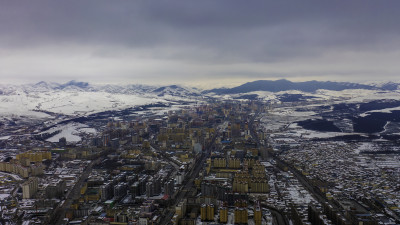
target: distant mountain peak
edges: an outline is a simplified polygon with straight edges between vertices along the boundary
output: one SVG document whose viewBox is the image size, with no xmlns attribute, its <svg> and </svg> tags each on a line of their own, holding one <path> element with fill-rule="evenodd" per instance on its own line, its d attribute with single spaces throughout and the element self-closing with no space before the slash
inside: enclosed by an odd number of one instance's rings
<svg viewBox="0 0 400 225">
<path fill-rule="evenodd" d="M 191 88 L 184 87 L 179 85 L 169 85 L 167 86 L 162 86 L 155 89 L 152 92 L 158 95 L 159 96 L 169 95 L 174 96 L 199 96 L 200 94 L 200 92 L 198 90 Z"/>
<path fill-rule="evenodd" d="M 89 84 L 88 82 L 80 82 L 73 80 L 70 81 L 64 84 L 60 85 L 60 89 L 61 87 L 62 89 L 69 86 L 75 86 L 81 88 L 86 88 L 90 85 Z"/>
<path fill-rule="evenodd" d="M 256 91 L 263 91 L 276 92 L 292 90 L 296 90 L 306 92 L 314 92 L 319 89 L 324 89 L 328 90 L 341 91 L 347 89 L 369 89 L 367 90 L 380 89 L 374 86 L 347 82 L 318 81 L 312 80 L 313 81 L 298 82 L 294 82 L 284 79 L 278 80 L 259 80 L 251 82 L 246 83 L 236 87 L 232 88 L 213 89 L 205 92 L 206 93 L 227 94 L 231 94 L 246 93 Z"/>
<path fill-rule="evenodd" d="M 41 81 L 39 82 L 33 85 L 37 86 L 42 85 L 47 85 L 47 82 L 43 81 Z"/>
</svg>

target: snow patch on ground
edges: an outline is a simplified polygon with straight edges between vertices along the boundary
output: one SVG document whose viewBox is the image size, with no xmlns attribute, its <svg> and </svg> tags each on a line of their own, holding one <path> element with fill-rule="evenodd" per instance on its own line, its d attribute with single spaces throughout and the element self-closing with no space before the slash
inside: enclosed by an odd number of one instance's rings
<svg viewBox="0 0 400 225">
<path fill-rule="evenodd" d="M 375 149 L 376 149 L 376 145 L 374 143 L 370 142 L 362 142 L 359 147 L 355 149 L 355 153 L 359 154 L 362 151 L 371 151 Z"/>
<path fill-rule="evenodd" d="M 3 201 L 11 196 L 10 194 L 0 194 L 0 200 Z"/>
<path fill-rule="evenodd" d="M 376 100 L 387 99 L 400 100 L 400 91 L 384 91 L 376 90 L 354 89 L 348 89 L 340 91 L 336 91 L 320 89 L 316 91 L 316 94 L 312 94 L 313 96 L 323 98 L 327 100 L 346 100 L 346 102 L 350 103 L 363 102 L 367 101 Z"/>
<path fill-rule="evenodd" d="M 306 205 L 313 201 L 313 197 L 305 190 L 303 189 L 299 189 L 299 187 L 295 186 L 291 186 L 287 188 L 287 189 L 293 202 L 294 202 L 299 205 Z"/>
<path fill-rule="evenodd" d="M 97 133 L 96 129 L 87 127 L 88 128 L 83 128 L 79 129 L 79 131 L 84 133 L 91 134 L 97 134 Z"/>
<path fill-rule="evenodd" d="M 7 177 L 8 176 L 12 177 L 14 180 L 21 181 L 24 179 L 19 176 L 15 174 L 10 173 L 0 172 L 0 175 L 3 176 Z"/>
<path fill-rule="evenodd" d="M 305 138 L 310 138 L 308 139 L 317 138 L 328 138 L 345 135 L 353 135 L 354 133 L 333 132 L 323 132 L 317 131 L 307 130 L 303 128 L 296 123 L 292 123 L 288 128 L 293 129 L 289 132 L 295 136 Z"/>
<path fill-rule="evenodd" d="M 306 117 L 316 115 L 316 113 L 312 111 L 297 111 L 293 108 L 280 108 L 270 111 L 269 113 L 273 115 L 285 116 L 302 117 Z"/>
<path fill-rule="evenodd" d="M 41 133 L 51 133 L 59 131 L 61 131 L 61 132 L 46 140 L 46 141 L 53 142 L 59 142 L 59 138 L 65 137 L 68 143 L 69 142 L 77 142 L 81 141 L 81 137 L 79 135 L 84 133 L 89 134 L 95 134 L 98 132 L 93 128 L 89 128 L 87 125 L 79 123 L 68 123 L 70 124 L 63 125 L 59 125 Z"/>
<path fill-rule="evenodd" d="M 364 117 L 370 115 L 370 114 L 375 112 L 386 113 L 392 113 L 392 111 L 400 110 L 400 107 L 395 107 L 391 108 L 387 108 L 379 110 L 374 110 L 368 111 L 359 115 L 362 117 Z"/>
<path fill-rule="evenodd" d="M 279 101 L 277 98 L 276 94 L 271 92 L 265 91 L 253 91 L 255 92 L 250 92 L 245 94 L 248 95 L 257 94 L 259 98 L 261 98 L 266 101 L 280 102 Z"/>
</svg>

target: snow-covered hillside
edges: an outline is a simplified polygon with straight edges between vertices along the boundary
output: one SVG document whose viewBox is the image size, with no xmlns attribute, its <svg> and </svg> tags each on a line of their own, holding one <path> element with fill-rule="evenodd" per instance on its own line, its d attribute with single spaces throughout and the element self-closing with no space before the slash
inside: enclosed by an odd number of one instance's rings
<svg viewBox="0 0 400 225">
<path fill-rule="evenodd" d="M 144 105 L 156 103 L 165 103 L 173 101 L 191 100 L 199 96 L 200 92 L 194 89 L 177 86 L 176 85 L 161 87 L 142 85 L 125 85 L 121 86 L 115 85 L 100 85 L 94 86 L 87 83 L 73 81 L 63 84 L 41 82 L 31 85 L 0 85 L 0 116 L 9 116 L 14 117 L 23 116 L 41 118 L 49 116 L 46 112 L 68 115 L 79 116 L 110 110 L 119 110 L 140 105 Z"/>
<path fill-rule="evenodd" d="M 176 85 L 162 86 L 155 86 L 135 84 L 119 85 L 94 85 L 84 82 L 71 81 L 64 84 L 45 82 L 40 82 L 35 84 L 19 85 L 0 85 L 0 118 L 5 116 L 13 118 L 16 117 L 47 118 L 52 113 L 70 116 L 81 116 L 109 110 L 119 110 L 141 105 L 145 105 L 155 103 L 165 103 L 177 101 L 200 100 L 204 97 L 212 97 L 218 99 L 260 99 L 275 104 L 303 101 L 314 102 L 350 101 L 357 102 L 366 100 L 381 99 L 400 99 L 400 90 L 365 89 L 347 89 L 339 91 L 322 89 L 311 92 L 307 92 L 296 90 L 289 90 L 276 92 L 262 91 L 249 91 L 244 93 L 220 94 L 204 91 L 194 88 L 184 87 Z M 391 85 L 395 86 L 398 84 L 392 83 L 379 84 L 374 84 L 378 87 Z"/>
<path fill-rule="evenodd" d="M 400 100 L 400 90 L 388 91 L 376 90 L 354 89 L 348 89 L 340 91 L 336 91 L 320 89 L 312 93 L 295 90 L 282 91 L 278 92 L 259 91 L 255 91 L 246 93 L 236 94 L 222 94 L 208 93 L 207 95 L 217 98 L 222 99 L 253 100 L 257 99 L 269 102 L 273 104 L 280 104 L 284 102 L 297 102 L 301 101 L 310 102 L 322 101 L 331 103 L 335 101 L 342 102 L 360 102 L 384 99 Z M 291 99 L 287 97 L 294 97 Z"/>
</svg>

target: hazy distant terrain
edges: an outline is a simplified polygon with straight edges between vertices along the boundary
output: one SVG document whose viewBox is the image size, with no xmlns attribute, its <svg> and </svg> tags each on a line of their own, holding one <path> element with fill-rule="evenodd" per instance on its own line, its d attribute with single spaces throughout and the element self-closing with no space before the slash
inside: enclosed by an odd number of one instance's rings
<svg viewBox="0 0 400 225">
<path fill-rule="evenodd" d="M 81 119 L 91 115 L 97 118 L 104 112 L 112 111 L 121 112 L 117 115 L 128 115 L 137 111 L 140 106 L 162 105 L 169 106 L 199 102 L 205 102 L 209 99 L 246 101 L 247 100 L 258 100 L 269 103 L 272 109 L 269 115 L 283 117 L 278 120 L 274 119 L 274 123 L 287 120 L 282 126 L 271 124 L 271 127 L 278 126 L 277 128 L 291 124 L 290 128 L 296 126 L 305 130 L 304 138 L 310 132 L 317 132 L 324 135 L 308 135 L 314 138 L 337 138 L 343 136 L 347 138 L 359 138 L 361 134 L 366 134 L 373 139 L 396 139 L 399 133 L 400 97 L 399 85 L 394 83 L 378 84 L 364 84 L 310 81 L 297 83 L 284 80 L 276 81 L 260 81 L 250 82 L 233 88 L 202 90 L 177 85 L 163 86 L 135 85 L 93 85 L 89 83 L 72 81 L 64 84 L 41 82 L 30 85 L 0 85 L 0 126 L 10 129 L 14 126 L 26 124 L 44 124 L 43 128 L 55 125 L 63 121 L 81 122 L 87 119 Z M 264 118 L 268 120 L 268 115 Z M 7 131 L 4 135 L 8 135 Z"/>
</svg>

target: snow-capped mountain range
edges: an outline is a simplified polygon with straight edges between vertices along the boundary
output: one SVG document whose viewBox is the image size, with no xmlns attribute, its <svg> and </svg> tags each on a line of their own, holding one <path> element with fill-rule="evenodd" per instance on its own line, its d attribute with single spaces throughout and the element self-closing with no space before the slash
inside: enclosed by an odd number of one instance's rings
<svg viewBox="0 0 400 225">
<path fill-rule="evenodd" d="M 105 92 L 115 94 L 140 94 L 138 95 L 148 94 L 160 96 L 170 95 L 171 96 L 185 97 L 190 96 L 199 96 L 210 93 L 221 95 L 222 94 L 234 94 L 247 93 L 257 91 L 261 91 L 276 92 L 294 90 L 305 92 L 314 92 L 321 89 L 327 90 L 340 91 L 350 89 L 378 90 L 391 91 L 400 90 L 400 84 L 392 82 L 378 82 L 361 84 L 346 82 L 317 81 L 293 82 L 283 79 L 274 81 L 266 80 L 260 80 L 246 83 L 236 87 L 230 88 L 221 88 L 205 90 L 177 85 L 161 86 L 155 86 L 138 84 L 118 85 L 107 84 L 105 85 L 94 85 L 87 82 L 79 82 L 73 80 L 63 84 L 42 81 L 35 84 L 15 85 L 10 85 L 0 84 L 0 95 L 9 95 L 21 91 L 26 93 L 39 92 L 64 91 L 89 92 Z"/>
<path fill-rule="evenodd" d="M 200 95 L 200 91 L 194 88 L 184 87 L 176 85 L 164 86 L 154 86 L 137 84 L 123 85 L 113 85 L 109 84 L 105 85 L 94 85 L 84 82 L 70 81 L 64 84 L 62 84 L 51 82 L 46 82 L 42 81 L 36 84 L 16 85 L 0 85 L 0 95 L 9 95 L 20 91 L 28 93 L 37 92 L 67 91 L 86 92 L 105 92 L 115 94 L 154 94 L 160 96 L 168 95 L 175 96 L 196 96 Z"/>
<path fill-rule="evenodd" d="M 199 90 L 174 85 L 161 87 L 159 86 L 137 85 L 94 85 L 84 82 L 71 81 L 64 84 L 41 82 L 35 84 L 19 85 L 0 85 L 0 117 L 15 118 L 23 117 L 46 118 L 52 113 L 70 116 L 79 116 L 112 110 L 120 110 L 136 106 L 160 103 L 166 103 L 168 104 L 181 101 L 192 101 L 200 96 L 201 92 Z"/>
<path fill-rule="evenodd" d="M 204 100 L 204 97 L 211 97 L 221 99 L 261 99 L 274 102 L 284 101 L 293 101 L 309 99 L 324 99 L 329 100 L 338 96 L 362 98 L 366 97 L 391 98 L 387 96 L 399 97 L 399 83 L 360 84 L 340 82 L 320 82 L 316 81 L 302 82 L 291 82 L 286 80 L 270 81 L 264 81 L 251 82 L 232 88 L 204 90 L 176 85 L 162 86 L 155 86 L 135 84 L 121 85 L 96 85 L 84 82 L 71 81 L 63 84 L 46 82 L 40 82 L 35 84 L 17 85 L 0 85 L 0 116 L 6 116 L 19 117 L 23 116 L 34 117 L 46 117 L 50 113 L 73 116 L 80 116 L 110 110 L 119 110 L 141 105 L 160 103 L 170 103 L 182 101 L 195 101 Z"/>
<path fill-rule="evenodd" d="M 215 93 L 220 94 L 231 94 L 246 93 L 256 91 L 261 91 L 278 92 L 283 91 L 296 90 L 304 92 L 315 92 L 321 89 L 335 91 L 340 91 L 350 89 L 380 90 L 389 91 L 398 90 L 400 84 L 391 82 L 383 83 L 360 84 L 356 83 L 344 82 L 318 81 L 292 82 L 288 80 L 283 79 L 279 80 L 272 81 L 268 80 L 260 80 L 246 83 L 236 87 L 232 88 L 224 88 L 214 89 L 206 91 L 207 92 Z"/>
</svg>

